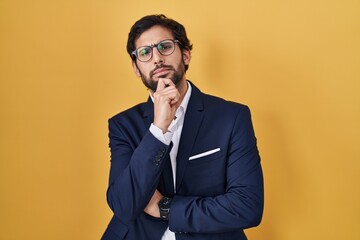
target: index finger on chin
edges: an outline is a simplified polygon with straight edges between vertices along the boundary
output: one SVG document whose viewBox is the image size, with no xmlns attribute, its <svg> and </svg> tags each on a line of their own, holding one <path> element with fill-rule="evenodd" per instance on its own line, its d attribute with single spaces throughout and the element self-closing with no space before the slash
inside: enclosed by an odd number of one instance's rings
<svg viewBox="0 0 360 240">
<path fill-rule="evenodd" d="M 168 78 L 164 78 L 164 81 L 167 86 L 175 86 L 175 85 L 172 80 Z"/>
<path fill-rule="evenodd" d="M 158 81 L 157 87 L 156 91 L 164 89 L 166 86 L 166 85 L 163 78 L 159 78 Z"/>
</svg>

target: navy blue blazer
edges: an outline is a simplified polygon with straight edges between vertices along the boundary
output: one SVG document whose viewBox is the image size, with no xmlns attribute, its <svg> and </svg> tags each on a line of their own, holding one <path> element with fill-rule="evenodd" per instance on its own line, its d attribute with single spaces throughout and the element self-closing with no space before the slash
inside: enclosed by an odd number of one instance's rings
<svg viewBox="0 0 360 240">
<path fill-rule="evenodd" d="M 246 239 L 243 229 L 256 226 L 260 223 L 263 211 L 263 178 L 261 166 L 249 109 L 247 106 L 231 102 L 212 96 L 204 94 L 192 84 L 192 91 L 185 116 L 177 157 L 176 191 L 174 191 L 169 153 L 172 147 L 172 143 L 168 146 L 159 141 L 150 133 L 149 128 L 153 120 L 153 101 L 149 98 L 147 102 L 133 107 L 109 119 L 109 132 L 111 156 L 111 165 L 107 201 L 114 214 L 101 240 L 160 240 L 167 227 L 176 234 L 176 239 L 217 240 L 241 240 Z M 143 211 L 157 188 L 163 195 L 173 197 L 169 219 L 167 222 L 151 216 Z M 205 152 L 204 156 L 198 155 Z"/>
</svg>

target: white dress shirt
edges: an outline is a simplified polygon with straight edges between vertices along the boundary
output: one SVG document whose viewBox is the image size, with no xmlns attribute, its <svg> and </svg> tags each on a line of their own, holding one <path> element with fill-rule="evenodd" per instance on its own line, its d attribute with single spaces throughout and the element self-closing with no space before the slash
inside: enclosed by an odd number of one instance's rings
<svg viewBox="0 0 360 240">
<path fill-rule="evenodd" d="M 175 119 L 171 123 L 169 127 L 167 133 L 163 134 L 162 130 L 153 124 L 151 124 L 150 128 L 150 132 L 159 140 L 168 146 L 172 141 L 173 146 L 170 152 L 170 157 L 172 169 L 174 184 L 174 189 L 176 192 L 176 159 L 178 151 L 179 144 L 184 121 L 184 118 L 188 104 L 191 94 L 191 85 L 187 81 L 188 88 L 186 93 L 182 101 L 175 114 Z M 168 227 L 161 239 L 162 240 L 175 240 L 175 236 L 174 232 L 171 232 Z M 153 101 L 153 97 L 151 96 L 151 97 Z"/>
</svg>

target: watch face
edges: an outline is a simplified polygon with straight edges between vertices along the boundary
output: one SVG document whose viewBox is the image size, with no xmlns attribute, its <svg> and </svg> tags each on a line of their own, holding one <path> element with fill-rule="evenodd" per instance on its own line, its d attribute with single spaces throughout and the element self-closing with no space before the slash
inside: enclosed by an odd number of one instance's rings
<svg viewBox="0 0 360 240">
<path fill-rule="evenodd" d="M 168 210 L 169 206 L 171 202 L 171 198 L 165 197 L 159 202 L 159 206 L 161 209 Z"/>
<path fill-rule="evenodd" d="M 159 206 L 161 207 L 165 207 L 169 202 L 170 201 L 166 198 L 164 198 L 159 202 Z"/>
<path fill-rule="evenodd" d="M 165 205 L 169 204 L 170 203 L 169 199 L 170 200 L 169 198 L 163 198 L 163 202 L 161 202 Z"/>
<path fill-rule="evenodd" d="M 160 217 L 165 220 L 168 220 L 168 216 L 170 211 L 170 204 L 172 199 L 167 197 L 165 197 L 161 199 L 158 204 L 160 212 Z"/>
</svg>

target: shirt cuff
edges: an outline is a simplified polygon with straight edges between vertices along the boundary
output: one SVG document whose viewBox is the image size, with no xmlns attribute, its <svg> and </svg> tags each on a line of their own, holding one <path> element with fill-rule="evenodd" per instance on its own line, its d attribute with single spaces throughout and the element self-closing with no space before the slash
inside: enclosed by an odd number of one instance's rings
<svg viewBox="0 0 360 240">
<path fill-rule="evenodd" d="M 152 123 L 149 129 L 153 136 L 163 143 L 167 145 L 169 145 L 173 136 L 173 133 L 169 131 L 167 131 L 164 135 L 161 129 L 153 124 Z"/>
</svg>

